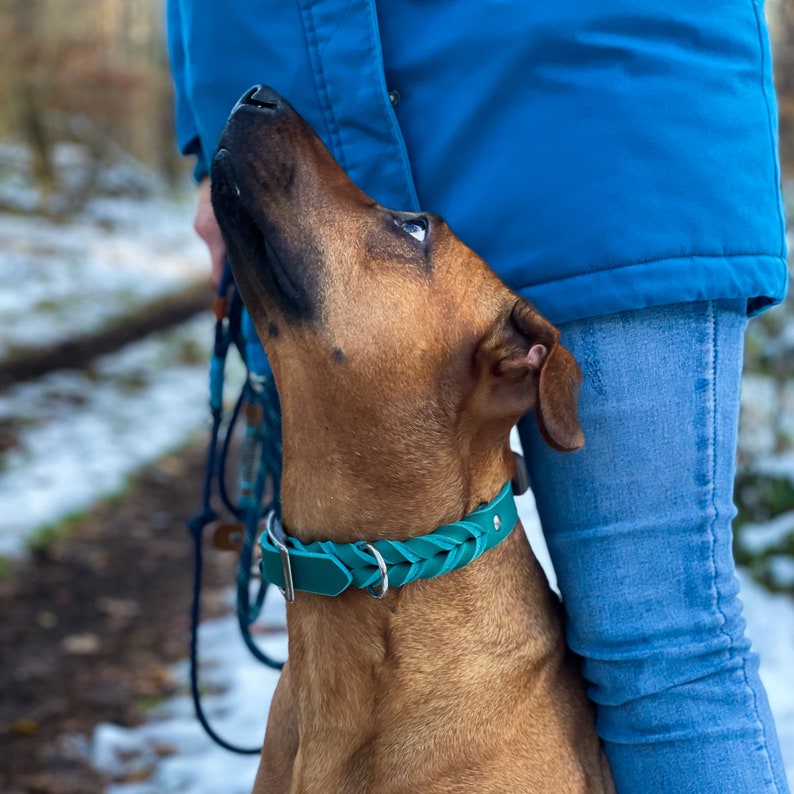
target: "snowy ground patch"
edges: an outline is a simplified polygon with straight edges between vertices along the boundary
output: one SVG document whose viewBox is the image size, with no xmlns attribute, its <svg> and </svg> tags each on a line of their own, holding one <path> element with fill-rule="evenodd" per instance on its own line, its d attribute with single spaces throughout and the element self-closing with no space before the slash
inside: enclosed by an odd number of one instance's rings
<svg viewBox="0 0 794 794">
<path fill-rule="evenodd" d="M 204 792 L 231 794 L 249 794 L 259 760 L 258 756 L 235 755 L 213 744 L 197 721 L 192 702 L 187 693 L 188 667 L 184 662 L 176 673 L 185 683 L 185 692 L 154 709 L 148 722 L 132 730 L 108 724 L 97 726 L 90 748 L 92 764 L 111 781 L 106 794 L 200 794 Z M 256 747 L 262 740 L 271 699 L 279 674 L 258 663 L 243 645 L 235 618 L 229 617 L 203 622 L 200 631 L 201 685 L 214 693 L 203 696 L 203 706 L 212 727 L 224 740 L 245 747 Z M 256 636 L 262 648 L 274 658 L 286 658 L 286 634 L 284 630 L 284 601 L 271 587 L 261 623 L 268 633 Z"/>
<path fill-rule="evenodd" d="M 137 469 L 196 436 L 208 423 L 208 362 L 214 322 L 209 312 L 180 327 L 150 336 L 116 354 L 96 359 L 82 371 L 61 371 L 0 391 L 0 556 L 23 553 L 30 535 L 123 488 L 125 479 Z M 145 201 L 121 195 L 93 197 L 69 223 L 23 214 L 0 214 L 0 360 L 21 348 L 43 347 L 99 331 L 109 322 L 155 299 L 174 294 L 208 277 L 208 255 L 190 226 L 194 205 L 188 197 L 178 201 L 147 183 Z M 13 147 L 0 146 L 0 159 L 13 157 Z M 239 362 L 232 380 L 240 385 Z M 8 182 L 0 179 L 0 198 Z M 14 197 L 25 194 L 12 184 Z M 127 184 L 139 174 L 126 174 Z"/>
<path fill-rule="evenodd" d="M 89 372 L 58 372 L 0 393 L 0 422 L 13 437 L 13 446 L 2 458 L 0 469 L 0 554 L 11 555 L 23 552 L 27 538 L 42 527 L 88 507 L 99 498 L 118 491 L 132 472 L 192 438 L 206 424 L 209 416 L 207 361 L 212 323 L 210 315 L 198 317 L 180 328 L 159 334 L 95 362 Z"/>
<path fill-rule="evenodd" d="M 99 330 L 106 324 L 143 303 L 182 289 L 188 282 L 206 281 L 208 274 L 207 254 L 189 227 L 193 208 L 188 202 L 176 202 L 163 197 L 142 202 L 123 198 L 95 200 L 67 225 L 42 218 L 0 214 L 0 238 L 3 248 L 0 258 L 0 315 L 4 319 L 0 328 L 0 359 L 21 348 L 40 347 L 56 344 L 74 336 Z"/>
<path fill-rule="evenodd" d="M 771 707 L 775 718 L 790 787 L 794 790 L 794 602 L 789 596 L 771 594 L 753 581 L 746 575 L 741 575 L 742 588 L 740 597 L 744 605 L 748 628 L 748 635 L 752 642 L 754 651 L 760 656 L 760 674 L 768 693 Z"/>
</svg>

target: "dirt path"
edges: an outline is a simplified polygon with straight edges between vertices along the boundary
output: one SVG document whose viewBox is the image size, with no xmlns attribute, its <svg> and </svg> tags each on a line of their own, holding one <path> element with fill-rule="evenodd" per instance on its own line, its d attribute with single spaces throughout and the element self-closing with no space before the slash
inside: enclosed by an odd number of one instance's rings
<svg viewBox="0 0 794 794">
<path fill-rule="evenodd" d="M 20 382 L 33 379 L 58 369 L 84 369 L 95 357 L 117 352 L 125 346 L 137 341 L 154 332 L 161 331 L 184 322 L 200 312 L 208 310 L 212 305 L 213 292 L 207 283 L 188 286 L 183 291 L 168 295 L 138 308 L 135 312 L 121 316 L 101 330 L 91 334 L 66 340 L 58 345 L 39 348 L 18 350 L 8 357 L 0 361 L 0 390 Z"/>
<path fill-rule="evenodd" d="M 140 476 L 123 497 L 99 505 L 75 522 L 66 535 L 51 540 L 27 562 L 18 564 L 0 580 L 0 774 L 0 790 L 6 794 L 95 794 L 104 791 L 102 781 L 87 765 L 79 748 L 67 736 L 90 736 L 93 726 L 102 720 L 128 726 L 140 722 L 147 706 L 172 693 L 176 686 L 167 665 L 187 655 L 188 609 L 192 583 L 192 552 L 184 518 L 196 512 L 199 501 L 203 445 L 166 458 Z M 203 617 L 222 613 L 221 591 L 233 582 L 234 555 L 207 550 Z"/>
</svg>

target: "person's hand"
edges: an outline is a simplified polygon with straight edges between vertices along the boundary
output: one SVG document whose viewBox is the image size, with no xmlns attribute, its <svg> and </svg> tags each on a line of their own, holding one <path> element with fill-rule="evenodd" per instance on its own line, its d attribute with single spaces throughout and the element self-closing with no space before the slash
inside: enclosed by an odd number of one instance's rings
<svg viewBox="0 0 794 794">
<path fill-rule="evenodd" d="M 193 226 L 196 232 L 206 244 L 209 251 L 211 263 L 211 280 L 216 287 L 220 282 L 227 253 L 220 229 L 211 204 L 210 195 L 210 180 L 207 176 L 200 182 L 197 206 Z"/>
</svg>

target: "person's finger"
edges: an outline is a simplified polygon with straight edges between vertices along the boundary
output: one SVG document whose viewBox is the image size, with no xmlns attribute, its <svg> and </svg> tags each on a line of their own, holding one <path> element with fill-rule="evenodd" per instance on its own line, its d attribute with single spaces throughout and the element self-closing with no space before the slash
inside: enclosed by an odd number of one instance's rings
<svg viewBox="0 0 794 794">
<path fill-rule="evenodd" d="M 211 276 L 213 284 L 217 285 L 220 281 L 227 253 L 223 238 L 212 208 L 210 197 L 210 180 L 206 178 L 200 183 L 196 211 L 193 225 L 196 232 L 206 244 L 210 255 L 211 265 Z"/>
</svg>

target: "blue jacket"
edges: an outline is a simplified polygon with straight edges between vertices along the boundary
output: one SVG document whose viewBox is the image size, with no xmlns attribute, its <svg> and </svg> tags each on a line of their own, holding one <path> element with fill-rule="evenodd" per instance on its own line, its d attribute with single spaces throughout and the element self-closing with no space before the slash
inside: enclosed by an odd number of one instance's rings
<svg viewBox="0 0 794 794">
<path fill-rule="evenodd" d="M 750 315 L 783 299 L 788 277 L 777 156 L 776 108 L 766 28 L 759 0 L 560 0 L 538 3 L 516 0 L 375 0 L 169 0 L 169 40 L 176 91 L 179 148 L 198 157 L 197 176 L 204 175 L 230 107 L 249 85 L 264 81 L 279 90 L 310 122 L 354 181 L 380 202 L 392 208 L 435 211 L 514 288 L 555 322 L 666 303 L 746 296 Z"/>
</svg>

